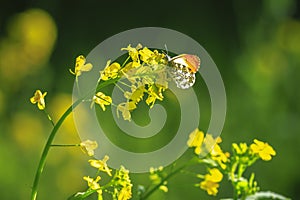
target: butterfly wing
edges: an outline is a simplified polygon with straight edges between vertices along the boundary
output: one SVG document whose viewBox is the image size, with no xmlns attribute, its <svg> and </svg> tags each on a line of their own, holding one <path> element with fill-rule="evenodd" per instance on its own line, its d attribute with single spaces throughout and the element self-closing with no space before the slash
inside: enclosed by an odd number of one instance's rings
<svg viewBox="0 0 300 200">
<path fill-rule="evenodd" d="M 170 59 L 169 62 L 171 66 L 170 73 L 178 88 L 185 89 L 187 89 L 191 87 L 195 82 L 195 78 L 196 80 L 195 74 L 198 70 L 200 66 L 200 59 L 199 57 L 195 55 L 185 54 L 181 54 Z"/>
</svg>

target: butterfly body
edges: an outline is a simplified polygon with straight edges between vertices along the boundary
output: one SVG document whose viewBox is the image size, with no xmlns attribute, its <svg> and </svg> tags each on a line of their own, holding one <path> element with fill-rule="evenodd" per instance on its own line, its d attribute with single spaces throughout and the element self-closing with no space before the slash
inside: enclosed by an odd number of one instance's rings
<svg viewBox="0 0 300 200">
<path fill-rule="evenodd" d="M 198 70 L 200 66 L 200 59 L 198 56 L 189 54 L 181 54 L 179 55 L 171 58 L 167 56 L 170 68 L 170 73 L 178 88 L 185 89 L 187 89 L 194 85 L 196 78 L 195 74 Z"/>
</svg>

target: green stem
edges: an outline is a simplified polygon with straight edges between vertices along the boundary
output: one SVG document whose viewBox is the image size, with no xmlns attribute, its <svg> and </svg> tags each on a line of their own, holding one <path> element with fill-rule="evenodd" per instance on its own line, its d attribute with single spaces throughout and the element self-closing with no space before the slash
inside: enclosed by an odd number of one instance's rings
<svg viewBox="0 0 300 200">
<path fill-rule="evenodd" d="M 76 147 L 80 146 L 80 144 L 51 144 L 51 147 Z"/>
<path fill-rule="evenodd" d="M 58 121 L 56 125 L 53 128 L 49 136 L 45 146 L 42 153 L 38 166 L 35 176 L 34 182 L 33 184 L 31 196 L 31 200 L 36 200 L 37 198 L 39 180 L 44 168 L 46 161 L 47 156 L 53 141 L 58 130 L 68 115 L 88 96 L 93 92 L 96 90 L 92 89 L 91 91 L 87 93 L 87 95 L 79 99 L 75 102 L 69 107 Z M 115 78 L 117 79 L 114 79 L 103 82 L 97 86 L 96 91 L 96 92 L 108 85 L 117 81 L 118 81 L 119 78 Z"/>
<path fill-rule="evenodd" d="M 66 117 L 70 114 L 75 107 L 79 105 L 79 103 L 83 100 L 79 99 L 74 104 L 70 106 L 67 110 L 62 116 L 57 123 L 53 128 L 50 135 L 49 136 L 43 151 L 38 167 L 36 173 L 32 189 L 31 198 L 31 200 L 36 200 L 37 196 L 39 180 L 44 168 L 46 161 L 47 156 L 52 143 L 57 132 L 60 127 L 64 121 Z"/>
<path fill-rule="evenodd" d="M 181 171 L 185 168 L 191 165 L 196 164 L 194 157 L 193 159 L 192 159 L 185 164 L 180 167 L 166 176 L 165 178 L 161 180 L 161 182 L 153 187 L 153 188 L 140 198 L 140 200 L 144 200 L 146 199 L 158 189 L 159 189 L 160 186 L 164 184 L 163 183 Z"/>
<path fill-rule="evenodd" d="M 55 124 L 51 117 L 46 110 L 45 108 L 44 111 L 43 109 L 45 116 L 46 114 L 47 119 L 48 119 L 54 128 Z"/>
</svg>

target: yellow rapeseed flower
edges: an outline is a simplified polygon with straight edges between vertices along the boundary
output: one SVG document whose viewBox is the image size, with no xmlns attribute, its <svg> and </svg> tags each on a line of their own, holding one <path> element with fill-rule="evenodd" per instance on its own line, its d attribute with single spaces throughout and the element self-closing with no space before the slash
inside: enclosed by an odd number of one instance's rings
<svg viewBox="0 0 300 200">
<path fill-rule="evenodd" d="M 93 159 L 89 160 L 89 162 L 91 166 L 96 168 L 100 171 L 106 172 L 109 176 L 112 176 L 111 172 L 112 170 L 108 167 L 107 163 L 106 163 L 109 158 L 109 156 L 105 155 L 103 159 L 101 160 L 95 160 Z"/>
<path fill-rule="evenodd" d="M 37 102 L 37 105 L 40 110 L 44 110 L 45 108 L 45 97 L 47 94 L 47 92 L 42 93 L 40 90 L 36 90 L 33 97 L 30 98 L 30 100 L 32 104 L 36 104 Z"/>
<path fill-rule="evenodd" d="M 149 62 L 153 56 L 154 54 L 155 53 L 146 47 L 142 48 L 144 49 L 139 50 L 140 57 L 142 61 L 148 64 L 150 64 Z"/>
<path fill-rule="evenodd" d="M 97 142 L 96 141 L 86 140 L 80 143 L 80 145 L 81 149 L 90 156 L 93 156 L 94 155 L 94 151 L 98 146 Z"/>
<path fill-rule="evenodd" d="M 101 92 L 97 92 L 95 96 L 93 97 L 93 101 L 91 105 L 92 107 L 93 103 L 99 104 L 103 111 L 107 110 L 106 109 L 105 106 L 108 105 L 110 105 L 112 102 L 112 98 L 110 96 L 106 96 L 105 94 Z"/>
<path fill-rule="evenodd" d="M 132 190 L 131 186 L 126 186 L 122 188 L 118 194 L 118 200 L 127 200 L 131 198 L 132 197 L 132 193 L 131 188 Z"/>
<path fill-rule="evenodd" d="M 148 98 L 146 100 L 147 105 L 149 105 L 151 109 L 153 107 L 156 100 L 160 100 L 161 101 L 163 100 L 163 96 L 162 93 L 165 89 L 165 88 L 159 85 L 156 85 L 154 84 L 150 86 L 147 91 L 148 93 Z"/>
<path fill-rule="evenodd" d="M 262 160 L 268 161 L 272 159 L 272 156 L 275 156 L 276 154 L 275 150 L 267 143 L 265 143 L 256 139 L 254 139 L 254 143 L 250 145 L 250 148 L 253 153 L 258 155 Z"/>
<path fill-rule="evenodd" d="M 130 102 L 126 102 L 120 103 L 117 107 L 117 117 L 119 117 L 119 112 L 121 112 L 124 120 L 132 121 L 131 120 L 131 115 L 130 111 L 134 110 L 135 108 L 136 110 L 136 106 L 135 102 L 131 101 Z"/>
<path fill-rule="evenodd" d="M 84 56 L 82 55 L 81 55 L 76 58 L 75 68 L 74 73 L 70 68 L 69 70 L 72 74 L 76 76 L 76 78 L 82 74 L 82 72 L 86 72 L 91 70 L 93 66 L 92 65 L 91 63 L 86 63 L 86 60 Z"/>
<path fill-rule="evenodd" d="M 91 189 L 96 190 L 100 189 L 100 186 L 98 182 L 101 178 L 100 176 L 97 176 L 95 180 L 94 179 L 89 177 L 90 176 L 84 176 L 83 178 L 86 182 L 87 180 L 88 185 Z"/>
<path fill-rule="evenodd" d="M 100 79 L 105 81 L 110 79 L 114 79 L 118 77 L 118 74 L 121 68 L 120 64 L 116 62 L 115 62 L 111 64 L 110 63 L 111 61 L 109 60 L 106 65 L 106 66 L 103 71 L 100 71 Z"/>
<path fill-rule="evenodd" d="M 189 140 L 187 141 L 187 145 L 190 147 L 195 147 L 195 148 L 194 152 L 198 155 L 200 155 L 201 151 L 201 147 L 203 142 L 204 137 L 204 133 L 197 128 L 192 132 L 191 132 L 189 136 Z"/>
<path fill-rule="evenodd" d="M 133 62 L 132 61 L 132 66 L 135 67 L 140 66 L 139 52 L 138 51 L 141 47 L 141 46 L 139 43 L 136 48 L 131 47 L 131 44 L 129 44 L 127 48 L 121 48 L 121 50 L 127 50 Z"/>
<path fill-rule="evenodd" d="M 239 144 L 233 143 L 232 146 L 235 151 L 238 155 L 241 155 L 247 152 L 248 148 L 247 144 L 245 143 L 241 143 Z"/>
<path fill-rule="evenodd" d="M 216 168 L 212 168 L 214 169 L 209 169 L 209 174 L 206 174 L 203 181 L 200 184 L 200 188 L 204 190 L 206 190 L 209 195 L 216 195 L 218 192 L 219 182 L 221 182 L 223 178 L 223 174 Z"/>
</svg>

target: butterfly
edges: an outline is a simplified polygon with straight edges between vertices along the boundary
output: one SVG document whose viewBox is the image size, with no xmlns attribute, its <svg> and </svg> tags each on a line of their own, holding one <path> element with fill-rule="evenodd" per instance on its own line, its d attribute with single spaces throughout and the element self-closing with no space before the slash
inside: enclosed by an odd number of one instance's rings
<svg viewBox="0 0 300 200">
<path fill-rule="evenodd" d="M 200 59 L 198 56 L 189 54 L 180 54 L 180 55 L 170 58 L 172 57 L 167 56 L 169 67 L 170 65 L 170 73 L 172 78 L 176 84 L 177 87 L 181 89 L 187 89 L 194 85 L 196 77 L 195 76 L 196 73 L 200 67 Z"/>
</svg>

